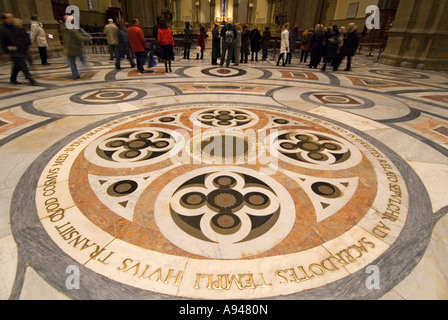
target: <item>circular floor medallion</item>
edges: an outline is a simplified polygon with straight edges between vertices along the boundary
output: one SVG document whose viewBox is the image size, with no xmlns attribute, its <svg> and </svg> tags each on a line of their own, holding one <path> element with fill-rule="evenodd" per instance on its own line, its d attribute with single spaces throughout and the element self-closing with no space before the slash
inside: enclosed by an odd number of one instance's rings
<svg viewBox="0 0 448 320">
<path fill-rule="evenodd" d="M 143 98 L 147 95 L 146 91 L 140 89 L 122 88 L 109 88 L 103 89 L 90 90 L 78 93 L 70 97 L 71 101 L 76 103 L 94 105 L 102 105 L 114 103 L 119 103 L 133 101 L 138 100 Z"/>
<path fill-rule="evenodd" d="M 207 68 L 200 71 L 205 75 L 209 76 L 225 78 L 229 78 L 241 76 L 245 75 L 247 73 L 245 70 L 237 68 L 231 67 L 226 67 L 228 68 L 222 67 L 214 67 L 210 68 Z"/>
<path fill-rule="evenodd" d="M 319 288 L 339 280 L 352 277 L 391 249 L 407 222 L 409 197 L 406 182 L 392 160 L 379 148 L 352 130 L 340 127 L 311 115 L 273 107 L 236 104 L 215 103 L 185 105 L 141 112 L 103 124 L 75 138 L 51 156 L 41 174 L 36 193 L 37 212 L 45 232 L 64 254 L 87 268 L 94 278 L 98 274 L 123 285 L 147 291 L 181 297 L 207 299 L 265 298 L 298 293 Z M 209 159 L 216 156 L 230 161 L 219 164 Z M 224 152 L 230 148 L 234 156 L 226 157 Z M 240 144 L 241 148 L 234 148 L 233 143 Z"/>
</svg>

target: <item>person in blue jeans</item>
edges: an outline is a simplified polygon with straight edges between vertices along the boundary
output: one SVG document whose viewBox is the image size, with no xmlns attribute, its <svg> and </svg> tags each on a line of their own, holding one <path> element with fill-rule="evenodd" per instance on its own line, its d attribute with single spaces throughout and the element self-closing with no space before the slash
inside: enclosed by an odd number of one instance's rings
<svg viewBox="0 0 448 320">
<path fill-rule="evenodd" d="M 118 38 L 118 53 L 116 57 L 116 60 L 115 67 L 117 70 L 121 69 L 121 60 L 125 57 L 128 59 L 131 65 L 131 68 L 135 68 L 136 64 L 131 57 L 130 50 L 130 45 L 129 41 L 127 37 L 127 32 L 125 29 L 126 26 L 124 22 L 119 23 Z"/>
<path fill-rule="evenodd" d="M 73 28 L 71 29 L 64 27 L 63 36 L 63 40 L 66 54 L 68 59 L 72 74 L 73 80 L 80 79 L 80 75 L 76 63 L 77 58 L 79 58 L 83 65 L 87 66 L 86 60 L 84 56 L 83 49 L 84 43 L 91 40 L 91 38 L 81 32 L 80 29 Z M 68 21 L 75 19 L 71 16 L 66 16 L 63 18 Z"/>
</svg>

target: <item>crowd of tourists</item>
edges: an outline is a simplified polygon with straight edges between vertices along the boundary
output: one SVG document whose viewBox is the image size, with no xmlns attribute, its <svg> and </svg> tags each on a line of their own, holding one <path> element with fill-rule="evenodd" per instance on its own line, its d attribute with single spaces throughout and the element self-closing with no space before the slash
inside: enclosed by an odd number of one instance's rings
<svg viewBox="0 0 448 320">
<path fill-rule="evenodd" d="M 292 58 L 297 50 L 300 58 L 300 63 L 306 63 L 310 59 L 307 67 L 316 69 L 322 63 L 321 71 L 326 71 L 327 66 L 331 66 L 336 72 L 343 60 L 347 58 L 347 65 L 344 71 L 350 71 L 353 57 L 356 53 L 359 43 L 356 23 L 351 23 L 346 27 L 339 28 L 335 25 L 329 28 L 319 24 L 300 33 L 298 24 L 292 26 L 287 22 L 281 30 L 280 43 L 280 49 L 277 60 L 277 66 L 286 66 L 292 64 Z M 219 58 L 221 67 L 225 64 L 228 67 L 232 61 L 236 66 L 242 63 L 247 63 L 250 54 L 251 61 L 257 61 L 261 50 L 261 61 L 267 61 L 269 50 L 272 46 L 271 42 L 272 34 L 268 25 L 261 33 L 256 25 L 252 30 L 246 23 L 242 25 L 229 23 L 222 27 L 215 25 L 212 34 L 212 64 L 216 65 Z M 185 54 L 183 58 L 189 58 Z"/>
<path fill-rule="evenodd" d="M 286 23 L 281 30 L 280 41 L 280 49 L 278 53 L 277 66 L 286 66 L 292 64 L 292 58 L 297 50 L 301 63 L 308 63 L 307 67 L 317 69 L 321 64 L 321 70 L 326 71 L 328 66 L 337 71 L 343 60 L 347 60 L 345 71 L 351 70 L 352 58 L 356 53 L 359 43 L 357 27 L 353 22 L 344 27 L 318 25 L 300 32 L 299 26 Z M 115 69 L 121 69 L 121 61 L 125 58 L 129 61 L 131 68 L 137 68 L 138 73 L 145 74 L 145 65 L 153 66 L 157 64 L 152 53 L 157 57 L 159 62 L 163 62 L 167 73 L 172 71 L 171 63 L 175 58 L 175 44 L 172 31 L 165 19 L 158 17 L 157 23 L 153 28 L 154 43 L 146 41 L 145 36 L 138 19 L 133 19 L 130 23 L 124 22 L 115 23 L 111 18 L 103 29 L 106 38 L 111 60 L 115 60 Z M 232 62 L 234 66 L 248 63 L 250 56 L 250 61 L 259 61 L 261 51 L 261 61 L 267 61 L 272 44 L 273 35 L 268 25 L 261 31 L 256 25 L 252 28 L 247 24 L 239 24 L 225 23 L 222 27 L 216 23 L 211 33 L 212 40 L 211 64 L 229 67 Z M 47 50 L 49 36 L 45 31 L 37 15 L 32 16 L 31 30 L 27 32 L 21 25 L 21 21 L 9 13 L 4 13 L 0 16 L 3 22 L 0 28 L 0 38 L 3 58 L 10 58 L 14 64 L 10 80 L 11 84 L 20 84 L 16 78 L 21 70 L 32 85 L 37 85 L 28 68 L 32 61 L 29 48 L 34 43 L 38 48 L 42 65 L 48 65 Z M 74 79 L 81 79 L 77 66 L 77 60 L 86 65 L 83 47 L 86 42 L 92 41 L 92 34 L 81 28 L 67 28 L 74 18 L 66 14 L 60 24 L 60 39 L 64 46 L 64 51 Z M 183 58 L 189 60 L 193 49 L 196 54 L 196 60 L 203 60 L 208 34 L 206 28 L 201 25 L 199 34 L 194 35 L 194 29 L 188 20 L 183 31 Z"/>
</svg>

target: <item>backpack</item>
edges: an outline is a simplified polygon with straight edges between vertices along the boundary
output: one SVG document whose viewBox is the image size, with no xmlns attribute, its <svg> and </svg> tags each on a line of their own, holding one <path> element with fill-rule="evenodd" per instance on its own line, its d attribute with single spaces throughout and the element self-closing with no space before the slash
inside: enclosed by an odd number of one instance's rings
<svg viewBox="0 0 448 320">
<path fill-rule="evenodd" d="M 234 39 L 234 35 L 233 30 L 227 30 L 225 34 L 225 40 L 227 44 L 229 44 L 233 43 Z"/>
</svg>

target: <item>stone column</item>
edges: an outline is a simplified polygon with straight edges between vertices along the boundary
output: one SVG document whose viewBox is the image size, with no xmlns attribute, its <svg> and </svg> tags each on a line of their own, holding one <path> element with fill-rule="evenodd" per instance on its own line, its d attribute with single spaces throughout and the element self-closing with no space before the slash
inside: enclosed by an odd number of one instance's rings
<svg viewBox="0 0 448 320">
<path fill-rule="evenodd" d="M 400 1 L 393 27 L 388 31 L 388 41 L 385 50 L 381 56 L 379 62 L 387 65 L 421 69 L 436 70 L 448 70 L 448 19 L 446 18 L 448 14 L 448 0 L 409 0 L 405 1 Z"/>
<path fill-rule="evenodd" d="M 272 24 L 275 1 L 276 0 L 268 0 L 268 7 L 266 20 L 266 24 L 271 28 L 272 28 Z"/>
<path fill-rule="evenodd" d="M 210 3 L 210 28 L 213 28 L 215 23 L 216 23 L 215 18 L 216 18 L 215 16 L 216 4 L 216 0 L 211 0 Z"/>
<path fill-rule="evenodd" d="M 233 22 L 235 23 L 239 21 L 239 11 L 238 13 L 239 5 L 239 0 L 234 0 L 233 7 Z"/>
<path fill-rule="evenodd" d="M 125 15 L 130 22 L 132 19 L 136 18 L 140 21 L 140 26 L 143 30 L 146 36 L 153 36 L 153 27 L 157 21 L 157 16 L 162 16 L 162 9 L 163 5 L 160 0 L 151 1 L 131 0 L 124 0 L 122 1 L 124 9 L 127 11 Z"/>
</svg>

